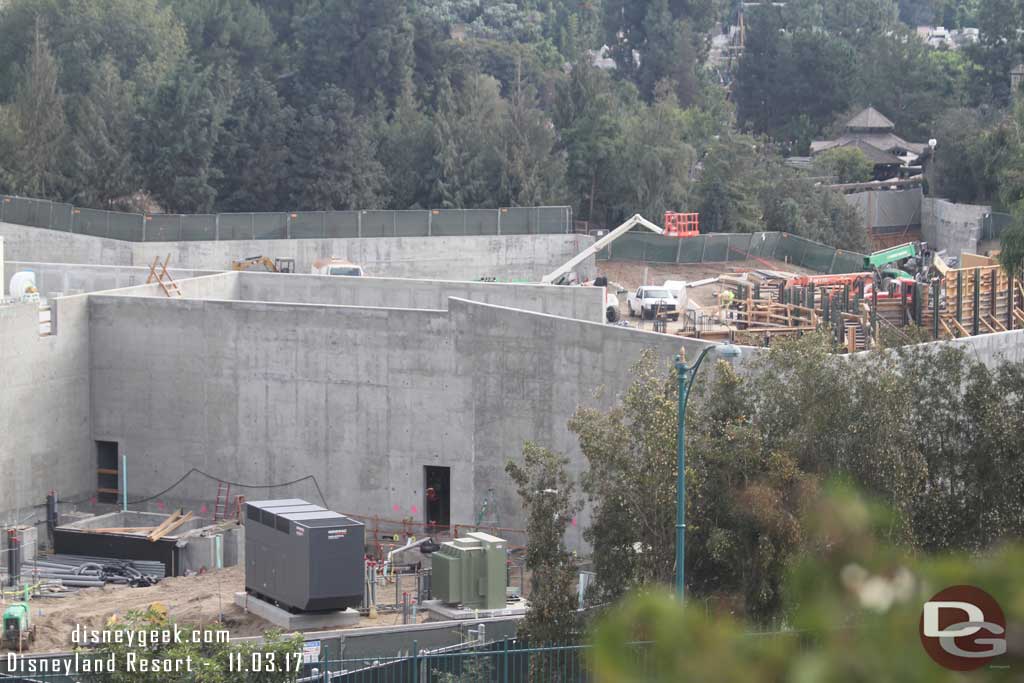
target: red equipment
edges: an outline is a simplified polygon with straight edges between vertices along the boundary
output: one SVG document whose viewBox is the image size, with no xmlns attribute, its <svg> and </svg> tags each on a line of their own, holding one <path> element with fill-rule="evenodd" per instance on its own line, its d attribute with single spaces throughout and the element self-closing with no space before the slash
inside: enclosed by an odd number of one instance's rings
<svg viewBox="0 0 1024 683">
<path fill-rule="evenodd" d="M 683 238 L 693 237 L 699 235 L 699 213 L 692 213 L 666 212 L 664 218 L 664 223 L 665 227 L 663 235 L 665 236 Z"/>
</svg>

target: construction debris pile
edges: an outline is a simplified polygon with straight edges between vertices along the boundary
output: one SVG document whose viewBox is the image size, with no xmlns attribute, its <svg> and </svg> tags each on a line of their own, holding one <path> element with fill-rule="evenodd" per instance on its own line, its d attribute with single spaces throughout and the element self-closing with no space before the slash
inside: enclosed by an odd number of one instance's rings
<svg viewBox="0 0 1024 683">
<path fill-rule="evenodd" d="M 154 585 L 165 576 L 164 563 L 157 561 L 127 560 L 71 555 L 53 555 L 22 566 L 22 581 L 33 585 L 41 582 L 47 584 L 58 582 L 60 586 L 77 588 L 88 587 L 99 587 L 109 584 L 126 585 L 134 587 L 146 587 Z"/>
</svg>

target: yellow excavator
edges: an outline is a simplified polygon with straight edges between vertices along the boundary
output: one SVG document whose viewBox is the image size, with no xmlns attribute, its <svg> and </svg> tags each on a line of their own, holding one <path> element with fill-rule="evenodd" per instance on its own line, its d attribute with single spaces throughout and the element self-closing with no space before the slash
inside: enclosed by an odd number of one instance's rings
<svg viewBox="0 0 1024 683">
<path fill-rule="evenodd" d="M 292 258 L 277 258 L 272 260 L 268 257 L 261 255 L 232 261 L 231 266 L 232 270 L 241 271 L 262 267 L 268 272 L 281 273 L 295 273 L 295 260 Z"/>
</svg>

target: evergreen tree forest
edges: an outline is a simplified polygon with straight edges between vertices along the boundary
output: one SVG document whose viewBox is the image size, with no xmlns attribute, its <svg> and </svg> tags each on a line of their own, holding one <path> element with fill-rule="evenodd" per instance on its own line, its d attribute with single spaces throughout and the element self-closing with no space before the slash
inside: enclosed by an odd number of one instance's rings
<svg viewBox="0 0 1024 683">
<path fill-rule="evenodd" d="M 576 219 L 610 227 L 637 211 L 657 220 L 665 210 L 700 211 L 703 231 L 787 230 L 849 248 L 863 248 L 864 236 L 842 198 L 782 163 L 784 156 L 806 154 L 810 139 L 831 134 L 852 113 L 871 103 L 897 124 L 897 132 L 911 140 L 941 139 L 932 184 L 956 200 L 1018 202 L 1016 162 L 1024 151 L 1009 73 L 1024 57 L 1024 1 L 1012 0 L 802 0 L 746 8 L 733 0 L 13 0 L 0 1 L 0 192 L 65 201 L 84 207 L 175 212 L 446 208 L 571 204 Z M 961 49 L 931 48 L 914 33 L 916 23 L 942 23 L 949 28 L 978 27 L 980 40 Z M 746 50 L 726 64 L 709 59 L 713 39 L 737 25 L 743 12 Z"/>
</svg>

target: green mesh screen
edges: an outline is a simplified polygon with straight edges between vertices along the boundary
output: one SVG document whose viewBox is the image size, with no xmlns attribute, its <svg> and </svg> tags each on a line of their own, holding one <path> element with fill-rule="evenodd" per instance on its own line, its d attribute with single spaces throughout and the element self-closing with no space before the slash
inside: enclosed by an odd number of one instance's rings
<svg viewBox="0 0 1024 683">
<path fill-rule="evenodd" d="M 611 258 L 617 260 L 642 260 L 644 255 L 644 245 L 637 233 L 626 233 L 609 245 L 609 249 L 611 254 Z"/>
<path fill-rule="evenodd" d="M 112 238 L 129 241 L 140 241 L 142 238 L 142 232 L 143 216 L 140 214 L 135 214 L 112 212 L 107 212 L 109 219 L 109 231 L 108 236 Z"/>
<path fill-rule="evenodd" d="M 837 250 L 831 273 L 846 273 L 861 272 L 863 269 L 863 263 L 864 255 L 856 252 L 841 250 Z"/>
<path fill-rule="evenodd" d="M 292 238 L 320 238 L 324 236 L 325 212 L 319 211 L 313 212 L 297 212 L 290 214 L 290 218 L 289 233 Z"/>
<path fill-rule="evenodd" d="M 703 262 L 723 262 L 727 260 L 729 234 L 708 234 L 704 236 L 705 242 Z"/>
<path fill-rule="evenodd" d="M 804 239 L 805 247 L 800 265 L 821 273 L 828 273 L 831 267 L 833 258 L 836 250 L 832 247 L 817 243 Z"/>
<path fill-rule="evenodd" d="M 55 230 L 70 231 L 72 224 L 72 216 L 73 206 L 69 204 L 56 203 L 52 203 L 52 213 L 49 227 Z"/>
<path fill-rule="evenodd" d="M 74 210 L 73 223 L 73 230 L 75 233 L 106 237 L 108 233 L 108 223 L 109 213 L 101 210 L 79 208 Z"/>
<path fill-rule="evenodd" d="M 566 233 L 570 232 L 571 210 L 567 207 L 540 207 L 536 209 L 537 217 L 537 232 L 545 234 L 551 234 Z"/>
<path fill-rule="evenodd" d="M 183 239 L 181 234 L 182 230 L 181 226 L 182 220 L 182 215 L 171 215 L 158 214 L 145 216 L 144 225 L 144 240 L 148 242 L 177 241 Z"/>
<path fill-rule="evenodd" d="M 433 210 L 430 217 L 431 223 L 431 235 L 443 236 L 464 235 L 466 230 L 465 220 L 466 218 L 464 212 L 449 210 Z"/>
<path fill-rule="evenodd" d="M 220 214 L 219 218 L 218 235 L 220 240 L 248 240 L 253 238 L 253 214 L 245 213 L 232 213 L 230 214 Z"/>
<path fill-rule="evenodd" d="M 674 263 L 676 259 L 677 251 L 679 247 L 680 238 L 672 237 L 663 237 L 652 233 L 644 234 L 638 233 L 634 236 L 640 238 L 644 246 L 644 261 L 667 263 Z"/>
<path fill-rule="evenodd" d="M 775 250 L 772 257 L 777 260 L 789 263 L 798 263 L 801 256 L 804 244 L 794 236 L 787 233 L 781 233 Z"/>
<path fill-rule="evenodd" d="M 429 211 L 397 211 L 395 219 L 395 228 L 397 236 L 428 236 Z"/>
<path fill-rule="evenodd" d="M 324 218 L 325 223 L 324 232 L 324 236 L 328 238 L 340 238 L 357 237 L 359 234 L 359 211 L 331 211 L 325 213 Z"/>
<path fill-rule="evenodd" d="M 742 261 L 748 258 L 749 251 L 753 236 L 752 234 L 728 234 L 727 250 L 727 260 L 732 261 Z"/>
<path fill-rule="evenodd" d="M 520 208 L 508 208 L 500 210 L 501 234 L 505 235 L 510 234 L 526 234 L 530 233 L 531 223 L 530 209 Z"/>
<path fill-rule="evenodd" d="M 703 257 L 706 238 L 706 235 L 700 235 L 696 237 L 679 239 L 678 249 L 678 263 L 700 263 Z"/>
<path fill-rule="evenodd" d="M 213 240 L 217 239 L 218 218 L 216 214 L 195 214 L 181 216 L 181 239 L 186 240 Z"/>
<path fill-rule="evenodd" d="M 284 213 L 258 213 L 253 215 L 253 230 L 255 239 L 284 239 L 288 237 L 287 231 L 288 223 L 288 215 Z"/>
<path fill-rule="evenodd" d="M 467 235 L 492 235 L 498 233 L 499 216 L 497 211 L 488 209 L 481 209 L 477 210 L 465 210 L 459 212 L 464 214 Z"/>
<path fill-rule="evenodd" d="M 394 236 L 395 232 L 395 217 L 393 211 L 367 210 L 360 212 L 361 229 L 360 233 L 362 237 L 387 237 Z"/>
</svg>

